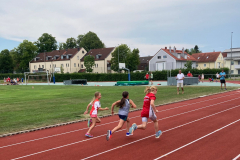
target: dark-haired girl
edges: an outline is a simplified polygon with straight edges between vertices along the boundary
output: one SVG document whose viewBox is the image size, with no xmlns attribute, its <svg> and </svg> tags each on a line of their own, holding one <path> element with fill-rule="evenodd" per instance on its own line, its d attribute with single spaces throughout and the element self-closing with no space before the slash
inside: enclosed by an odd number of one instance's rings
<svg viewBox="0 0 240 160">
<path fill-rule="evenodd" d="M 130 107 L 135 108 L 136 108 L 136 106 L 133 101 L 129 99 L 129 93 L 126 91 L 125 90 L 122 94 L 123 98 L 122 99 L 117 101 L 113 103 L 111 108 L 112 112 L 113 115 L 114 113 L 114 106 L 120 107 L 119 108 L 119 113 L 118 111 L 119 117 L 119 122 L 118 126 L 115 127 L 112 131 L 110 130 L 107 131 L 107 135 L 106 137 L 107 141 L 111 138 L 113 133 L 120 129 L 121 129 L 125 122 L 126 120 L 127 122 L 127 131 L 126 136 L 128 136 L 130 135 L 128 131 L 129 131 L 129 124 L 130 122 L 128 116 L 129 111 Z"/>
</svg>

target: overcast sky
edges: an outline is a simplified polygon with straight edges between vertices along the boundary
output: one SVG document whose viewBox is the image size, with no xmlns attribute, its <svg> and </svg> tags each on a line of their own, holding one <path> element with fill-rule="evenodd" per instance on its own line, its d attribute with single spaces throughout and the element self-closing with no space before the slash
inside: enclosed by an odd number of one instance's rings
<svg viewBox="0 0 240 160">
<path fill-rule="evenodd" d="M 131 49 L 135 48 L 139 48 L 141 56 L 154 55 L 160 48 L 174 46 L 178 49 L 187 48 L 192 48 L 197 44 L 202 52 L 221 51 L 231 48 L 231 32 L 233 32 L 233 47 L 240 47 L 240 0 L 137 0 L 44 0 L 0 0 L 0 51 L 4 49 L 12 49 L 17 46 L 25 39 L 34 42 L 44 33 L 48 33 L 55 37 L 58 42 L 65 42 L 67 38 L 73 37 L 75 38 L 80 34 L 84 34 L 90 31 L 95 32 L 102 41 L 108 47 L 113 47 L 119 44 L 127 44 Z"/>
</svg>

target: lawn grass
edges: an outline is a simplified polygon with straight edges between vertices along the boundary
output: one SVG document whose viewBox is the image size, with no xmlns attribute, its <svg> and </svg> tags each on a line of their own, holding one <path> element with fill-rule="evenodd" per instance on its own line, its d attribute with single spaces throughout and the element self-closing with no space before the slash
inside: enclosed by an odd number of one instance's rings
<svg viewBox="0 0 240 160">
<path fill-rule="evenodd" d="M 86 110 L 86 107 L 93 97 L 94 93 L 97 91 L 101 92 L 102 96 L 101 103 L 102 107 L 107 107 L 111 108 L 112 103 L 120 99 L 123 91 L 128 91 L 130 94 L 130 99 L 132 99 L 138 108 L 142 108 L 145 86 L 125 86 L 119 87 L 115 86 L 107 87 L 72 86 L 35 86 L 32 89 L 32 86 L 0 86 L 0 134 L 8 133 L 28 129 L 64 122 L 66 122 L 88 117 L 82 113 Z M 176 87 L 172 86 L 159 86 L 157 96 L 155 103 L 157 105 L 180 100 L 221 92 L 220 87 L 209 87 L 186 86 L 184 94 L 176 95 Z M 99 111 L 99 115 L 110 114 L 110 110 L 106 111 Z M 228 91 L 237 88 L 235 87 L 228 87 Z"/>
</svg>

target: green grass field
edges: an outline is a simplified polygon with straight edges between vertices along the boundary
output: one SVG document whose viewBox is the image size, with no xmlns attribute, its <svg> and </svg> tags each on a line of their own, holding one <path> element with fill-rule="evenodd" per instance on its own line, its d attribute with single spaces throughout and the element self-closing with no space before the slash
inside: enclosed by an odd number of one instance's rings
<svg viewBox="0 0 240 160">
<path fill-rule="evenodd" d="M 130 94 L 130 98 L 134 101 L 138 108 L 142 108 L 145 86 L 119 87 L 114 86 L 108 87 L 97 87 L 75 86 L 34 86 L 34 90 L 31 86 L 0 86 L 0 134 L 8 133 L 28 129 L 49 125 L 76 120 L 89 117 L 83 114 L 86 108 L 86 107 L 93 97 L 94 93 L 99 90 L 102 94 L 101 105 L 110 109 L 112 103 L 120 99 L 123 91 L 128 91 Z M 220 87 L 201 87 L 185 86 L 185 94 L 176 95 L 176 87 L 166 87 L 162 86 L 158 88 L 157 98 L 155 103 L 156 105 L 200 96 L 214 93 L 221 92 Z M 99 111 L 99 115 L 110 114 L 110 110 L 106 111 Z M 228 90 L 236 89 L 233 87 L 228 87 Z"/>
</svg>

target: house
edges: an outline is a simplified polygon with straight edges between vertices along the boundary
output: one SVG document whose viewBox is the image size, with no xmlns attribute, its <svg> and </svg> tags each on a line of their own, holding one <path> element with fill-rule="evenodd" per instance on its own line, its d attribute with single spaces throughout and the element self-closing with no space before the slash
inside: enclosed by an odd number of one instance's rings
<svg viewBox="0 0 240 160">
<path fill-rule="evenodd" d="M 223 51 L 224 59 L 224 66 L 230 69 L 231 69 L 231 74 L 240 74 L 240 48 L 234 48 L 230 49 L 227 49 Z"/>
<path fill-rule="evenodd" d="M 88 53 L 81 58 L 80 62 L 80 66 L 81 68 L 79 72 L 81 72 L 85 70 L 86 68 L 84 65 L 84 57 L 90 55 L 92 55 L 94 58 L 95 63 L 93 69 L 92 73 L 111 73 L 115 72 L 111 70 L 111 66 L 110 61 L 112 57 L 112 53 L 115 49 L 115 47 L 111 47 L 109 48 L 91 49 Z"/>
<path fill-rule="evenodd" d="M 218 52 L 213 52 L 199 53 L 195 53 L 191 55 L 197 60 L 197 69 L 202 69 L 211 68 L 209 69 L 218 68 L 223 68 L 224 66 L 224 61 L 222 53 L 220 51 Z"/>
<path fill-rule="evenodd" d="M 56 69 L 59 73 L 60 72 L 60 68 L 62 68 L 64 73 L 71 73 L 78 72 L 80 69 L 80 59 L 88 52 L 83 48 L 75 48 L 71 49 L 61 50 L 56 50 L 49 52 L 40 53 L 34 58 L 29 62 L 29 68 L 31 73 L 38 72 L 39 70 L 43 70 L 43 71 L 47 70 L 51 73 L 53 73 Z"/>
<path fill-rule="evenodd" d="M 176 47 L 173 47 L 173 50 L 170 46 L 168 50 L 166 46 L 165 48 L 160 49 L 149 61 L 149 71 L 153 71 L 170 70 L 174 69 L 187 68 L 183 65 L 185 65 L 187 61 L 192 61 L 192 67 L 195 68 L 196 68 L 196 62 L 197 60 L 192 56 L 188 54 L 184 51 L 184 47 L 182 50 L 176 50 Z"/>
<path fill-rule="evenodd" d="M 148 56 L 146 57 L 139 57 L 140 63 L 138 66 L 138 69 L 136 70 L 144 70 L 148 71 L 149 65 L 149 60 L 154 56 Z"/>
</svg>

